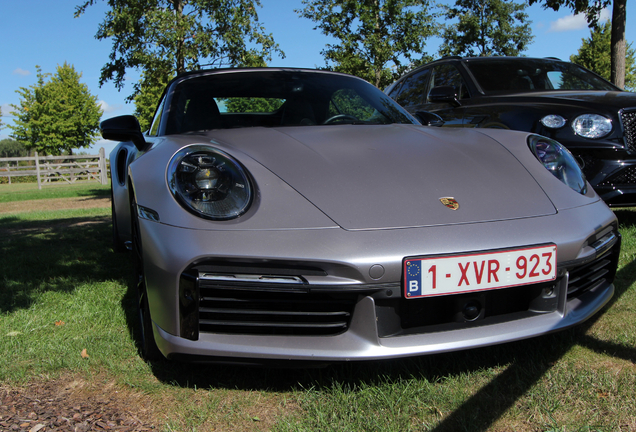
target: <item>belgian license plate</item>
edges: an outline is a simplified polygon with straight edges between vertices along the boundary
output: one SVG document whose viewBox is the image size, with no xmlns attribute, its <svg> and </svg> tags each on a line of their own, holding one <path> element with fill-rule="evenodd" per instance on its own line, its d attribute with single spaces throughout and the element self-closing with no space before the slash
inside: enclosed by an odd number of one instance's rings
<svg viewBox="0 0 636 432">
<path fill-rule="evenodd" d="M 404 261 L 404 289 L 405 297 L 410 299 L 431 296 L 448 295 L 469 292 L 496 289 L 551 281 L 556 279 L 556 244 L 541 246 L 449 256 L 438 256 L 414 258 L 409 258 Z"/>
</svg>

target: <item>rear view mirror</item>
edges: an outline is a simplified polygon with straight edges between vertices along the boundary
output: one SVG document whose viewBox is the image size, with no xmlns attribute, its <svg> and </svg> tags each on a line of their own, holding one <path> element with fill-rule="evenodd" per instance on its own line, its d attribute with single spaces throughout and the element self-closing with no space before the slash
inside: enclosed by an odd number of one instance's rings
<svg viewBox="0 0 636 432">
<path fill-rule="evenodd" d="M 102 136 L 105 139 L 117 141 L 132 141 L 135 146 L 140 152 L 147 148 L 148 144 L 145 140 L 138 121 L 133 115 L 124 115 L 105 120 L 100 123 L 100 128 Z"/>
</svg>

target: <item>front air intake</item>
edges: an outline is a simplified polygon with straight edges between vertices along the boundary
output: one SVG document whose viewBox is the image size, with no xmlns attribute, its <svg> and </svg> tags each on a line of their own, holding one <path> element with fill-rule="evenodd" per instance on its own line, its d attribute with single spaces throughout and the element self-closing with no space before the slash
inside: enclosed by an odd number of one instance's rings
<svg viewBox="0 0 636 432">
<path fill-rule="evenodd" d="M 313 293 L 309 290 L 298 287 L 290 287 L 286 284 L 268 284 L 262 287 L 242 282 L 231 282 L 210 281 L 201 279 L 200 283 L 199 320 L 199 332 L 204 333 L 283 335 L 332 335 L 346 331 L 349 325 L 355 303 L 357 299 L 357 294 L 337 294 Z"/>
</svg>

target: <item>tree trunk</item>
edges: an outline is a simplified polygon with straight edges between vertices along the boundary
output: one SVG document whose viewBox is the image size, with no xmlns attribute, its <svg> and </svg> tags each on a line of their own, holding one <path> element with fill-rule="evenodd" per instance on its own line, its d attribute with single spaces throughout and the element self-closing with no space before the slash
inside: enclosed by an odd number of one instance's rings
<svg viewBox="0 0 636 432">
<path fill-rule="evenodd" d="M 611 82 L 623 90 L 625 85 L 626 65 L 626 42 L 625 38 L 626 20 L 626 4 L 627 0 L 614 0 L 612 19 L 611 46 Z"/>
<path fill-rule="evenodd" d="M 173 5 L 174 5 L 178 39 L 177 42 L 177 47 L 175 55 L 176 59 L 176 73 L 179 74 L 185 72 L 185 55 L 183 51 L 184 47 L 185 39 L 185 35 L 178 33 L 183 30 L 181 27 L 181 22 L 183 15 L 183 4 L 182 0 L 173 0 Z"/>
</svg>

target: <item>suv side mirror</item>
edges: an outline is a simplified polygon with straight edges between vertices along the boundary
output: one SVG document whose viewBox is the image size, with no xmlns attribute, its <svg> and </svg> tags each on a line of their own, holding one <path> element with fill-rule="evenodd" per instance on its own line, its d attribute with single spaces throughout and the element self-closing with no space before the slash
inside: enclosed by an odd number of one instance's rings
<svg viewBox="0 0 636 432">
<path fill-rule="evenodd" d="M 135 146 L 139 151 L 143 151 L 147 148 L 148 144 L 145 140 L 138 121 L 133 115 L 124 115 L 105 120 L 100 123 L 100 128 L 102 136 L 105 139 L 117 141 L 132 141 Z"/>
<path fill-rule="evenodd" d="M 421 125 L 436 127 L 441 127 L 445 123 L 443 119 L 437 114 L 425 111 L 417 111 L 415 114 L 416 118 L 423 124 Z"/>
<path fill-rule="evenodd" d="M 455 106 L 460 106 L 461 104 L 459 101 L 457 90 L 454 86 L 439 86 L 431 89 L 428 96 L 428 101 L 435 103 L 449 103 Z"/>
</svg>

